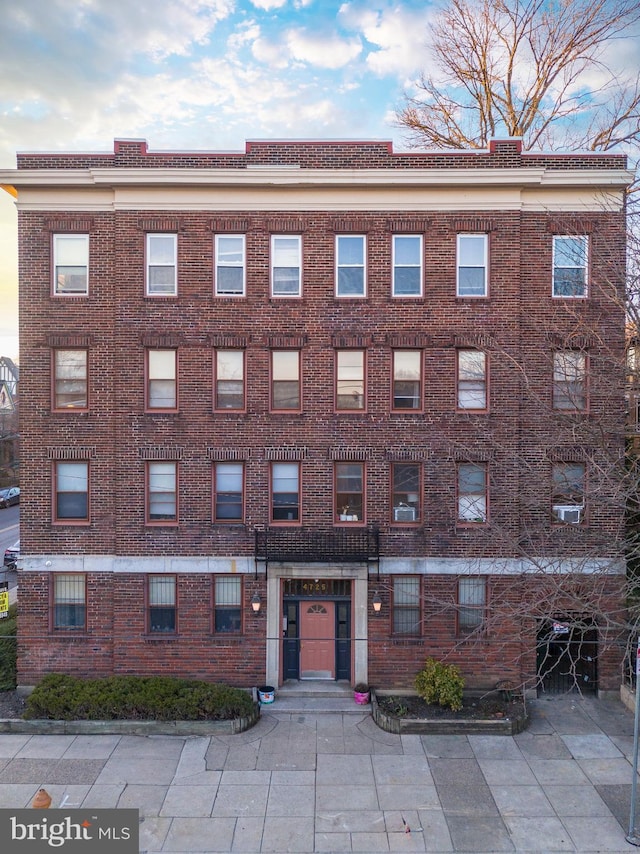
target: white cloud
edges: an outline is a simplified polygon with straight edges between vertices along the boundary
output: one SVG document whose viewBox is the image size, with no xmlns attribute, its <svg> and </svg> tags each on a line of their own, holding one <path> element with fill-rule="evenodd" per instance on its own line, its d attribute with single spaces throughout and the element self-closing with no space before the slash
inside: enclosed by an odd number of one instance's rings
<svg viewBox="0 0 640 854">
<path fill-rule="evenodd" d="M 424 67 L 428 22 L 433 16 L 433 9 L 427 2 L 419 10 L 412 10 L 401 4 L 378 3 L 378 8 L 372 8 L 370 3 L 343 3 L 339 11 L 339 20 L 346 26 L 359 30 L 368 43 L 375 47 L 367 55 L 366 62 L 368 69 L 377 75 L 391 75 L 400 76 L 414 73 Z"/>
<path fill-rule="evenodd" d="M 269 10 L 280 8 L 286 4 L 287 0 L 250 0 L 253 6 L 259 9 L 266 11 L 271 11 Z"/>
<path fill-rule="evenodd" d="M 285 30 L 279 39 L 275 40 L 260 38 L 255 41 L 252 47 L 253 57 L 276 68 L 284 68 L 291 62 L 308 65 L 319 68 L 334 69 L 343 67 L 358 57 L 362 51 L 362 44 L 358 37 L 344 39 L 334 33 L 326 32 L 311 32 L 304 28 Z"/>
</svg>

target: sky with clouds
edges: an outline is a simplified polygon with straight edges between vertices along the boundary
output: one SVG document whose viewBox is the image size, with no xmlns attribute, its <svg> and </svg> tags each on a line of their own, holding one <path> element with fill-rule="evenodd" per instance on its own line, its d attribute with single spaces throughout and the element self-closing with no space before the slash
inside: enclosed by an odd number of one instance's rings
<svg viewBox="0 0 640 854">
<path fill-rule="evenodd" d="M 206 0 L 0 0 L 0 168 L 15 168 L 15 151 L 44 150 L 81 150 L 112 151 L 114 138 L 146 138 L 151 149 L 243 150 L 246 138 L 358 138 L 393 139 L 396 150 L 404 148 L 402 131 L 393 124 L 396 109 L 425 65 L 425 46 L 429 24 L 440 0 Z M 12 198 L 0 191 L 0 354 L 17 358 L 17 217 Z"/>
</svg>

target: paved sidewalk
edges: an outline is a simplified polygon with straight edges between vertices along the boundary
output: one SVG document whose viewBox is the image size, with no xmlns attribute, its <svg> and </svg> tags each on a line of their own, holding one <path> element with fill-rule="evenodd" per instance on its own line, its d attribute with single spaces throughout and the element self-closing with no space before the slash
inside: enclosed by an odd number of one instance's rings
<svg viewBox="0 0 640 854">
<path fill-rule="evenodd" d="M 0 807 L 29 807 L 39 786 L 52 794 L 53 806 L 132 807 L 140 809 L 140 850 L 144 852 L 241 852 L 385 852 L 389 851 L 468 852 L 632 852 L 637 849 L 626 842 L 632 774 L 633 715 L 618 702 L 562 697 L 534 701 L 531 728 L 517 736 L 395 736 L 378 729 L 368 714 L 314 713 L 311 699 L 309 711 L 289 713 L 277 702 L 265 708 L 257 726 L 242 735 L 213 737 L 0 734 Z"/>
</svg>

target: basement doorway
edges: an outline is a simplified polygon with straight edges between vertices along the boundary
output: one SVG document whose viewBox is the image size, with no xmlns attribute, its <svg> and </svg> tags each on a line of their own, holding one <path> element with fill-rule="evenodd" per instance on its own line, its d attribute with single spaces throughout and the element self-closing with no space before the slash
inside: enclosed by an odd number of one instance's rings
<svg viewBox="0 0 640 854">
<path fill-rule="evenodd" d="M 540 621 L 537 637 L 537 668 L 538 696 L 546 694 L 561 694 L 573 692 L 590 695 L 596 694 L 598 687 L 597 671 L 598 647 L 598 629 L 592 617 L 577 614 L 566 614 Z"/>
</svg>

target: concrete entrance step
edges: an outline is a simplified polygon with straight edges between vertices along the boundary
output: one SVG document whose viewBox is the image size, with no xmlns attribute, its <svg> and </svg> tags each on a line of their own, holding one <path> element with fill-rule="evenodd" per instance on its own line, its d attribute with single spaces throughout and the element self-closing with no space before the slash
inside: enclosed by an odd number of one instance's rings
<svg viewBox="0 0 640 854">
<path fill-rule="evenodd" d="M 263 704 L 260 713 L 313 714 L 334 713 L 363 715 L 371 712 L 371 704 L 361 705 L 356 704 L 353 698 L 353 688 L 346 682 L 341 682 L 317 680 L 289 680 L 275 690 L 275 699 L 273 703 Z"/>
</svg>

